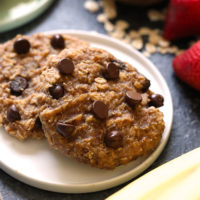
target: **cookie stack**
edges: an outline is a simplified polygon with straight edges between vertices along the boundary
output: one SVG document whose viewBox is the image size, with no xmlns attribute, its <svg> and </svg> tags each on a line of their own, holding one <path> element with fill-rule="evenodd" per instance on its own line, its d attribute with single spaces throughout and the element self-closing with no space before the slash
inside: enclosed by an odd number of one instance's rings
<svg viewBox="0 0 200 200">
<path fill-rule="evenodd" d="M 164 100 L 162 96 L 149 90 L 150 85 L 150 81 L 136 70 L 133 66 L 116 58 L 105 50 L 91 47 L 89 43 L 64 34 L 49 35 L 37 34 L 32 36 L 24 36 L 20 35 L 0 46 L 0 103 L 1 109 L 0 122 L 5 128 L 10 135 L 20 140 L 24 140 L 30 138 L 39 139 L 46 138 L 51 146 L 65 155 L 99 168 L 103 168 L 112 169 L 122 164 L 126 164 L 132 160 L 147 154 L 155 149 L 158 145 L 161 139 L 164 128 L 163 113 L 157 108 L 163 105 Z"/>
</svg>

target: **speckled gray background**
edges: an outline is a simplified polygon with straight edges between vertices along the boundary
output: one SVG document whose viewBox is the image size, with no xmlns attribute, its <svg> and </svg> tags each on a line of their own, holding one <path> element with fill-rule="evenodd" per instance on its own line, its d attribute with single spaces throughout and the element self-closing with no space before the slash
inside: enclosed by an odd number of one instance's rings
<svg viewBox="0 0 200 200">
<path fill-rule="evenodd" d="M 156 54 L 150 57 L 150 59 L 161 72 L 168 84 L 172 95 L 174 107 L 174 120 L 171 135 L 168 143 L 164 151 L 153 165 L 147 171 L 156 167 L 188 151 L 200 146 L 200 93 L 192 89 L 180 81 L 174 76 L 171 64 L 173 57 L 172 55 L 165 55 Z M 28 34 L 57 29 L 70 29 L 93 30 L 101 33 L 106 34 L 102 24 L 99 24 L 96 20 L 96 14 L 89 13 L 83 8 L 84 0 L 55 0 L 55 3 L 41 16 L 35 20 L 24 26 L 9 32 L 0 35 L 0 41 L 3 42 L 14 37 L 17 33 Z M 23 183 L 9 176 L 0 169 L 0 191 L 4 200 L 82 200 L 100 200 L 107 197 L 127 184 L 127 183 L 114 188 L 99 192 L 87 194 L 62 194 L 50 192 L 34 188 Z M 152 23 L 147 20 L 146 15 L 146 9 L 142 8 L 139 9 L 134 7 L 118 4 L 119 17 L 128 20 L 132 25 L 132 29 L 139 26 L 148 25 L 154 27 L 158 26 L 162 28 L 162 23 Z M 161 8 L 167 4 L 164 3 L 157 8 Z M 178 42 L 186 44 L 187 40 Z"/>
</svg>

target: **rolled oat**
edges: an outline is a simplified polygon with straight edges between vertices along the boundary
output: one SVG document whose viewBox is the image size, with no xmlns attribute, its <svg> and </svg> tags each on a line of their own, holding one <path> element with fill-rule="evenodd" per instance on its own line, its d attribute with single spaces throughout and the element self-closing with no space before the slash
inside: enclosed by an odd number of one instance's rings
<svg viewBox="0 0 200 200">
<path fill-rule="evenodd" d="M 99 5 L 96 1 L 90 0 L 86 0 L 84 4 L 84 8 L 90 12 L 92 13 L 96 13 L 99 9 Z"/>
</svg>

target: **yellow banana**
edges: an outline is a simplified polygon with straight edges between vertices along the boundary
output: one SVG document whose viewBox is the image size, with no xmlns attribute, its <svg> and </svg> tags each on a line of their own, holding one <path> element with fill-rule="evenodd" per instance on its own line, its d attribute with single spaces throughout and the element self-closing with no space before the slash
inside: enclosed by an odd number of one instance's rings
<svg viewBox="0 0 200 200">
<path fill-rule="evenodd" d="M 153 170 L 148 173 L 140 178 L 134 181 L 128 185 L 106 199 L 107 200 L 200 200 L 200 148 L 191 151 Z"/>
</svg>

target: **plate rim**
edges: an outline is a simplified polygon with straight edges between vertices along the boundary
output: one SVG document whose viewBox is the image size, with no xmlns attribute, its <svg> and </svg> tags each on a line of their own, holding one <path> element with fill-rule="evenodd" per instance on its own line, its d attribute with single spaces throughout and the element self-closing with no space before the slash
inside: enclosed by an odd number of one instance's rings
<svg viewBox="0 0 200 200">
<path fill-rule="evenodd" d="M 32 20 L 36 18 L 41 14 L 52 4 L 54 0 L 43 0 L 42 2 L 38 1 L 38 3 L 36 7 L 30 12 L 26 14 L 16 18 L 8 21 L 8 23 L 5 23 L 1 24 L 0 33 L 6 32 L 21 26 L 25 24 L 30 22 Z"/>
<path fill-rule="evenodd" d="M 162 136 L 161 142 L 157 148 L 139 165 L 134 169 L 113 178 L 95 183 L 79 184 L 71 184 L 69 185 L 51 182 L 47 182 L 35 179 L 32 177 L 23 174 L 14 170 L 8 166 L 3 165 L 0 160 L 0 165 L 3 170 L 10 175 L 15 178 L 29 185 L 42 189 L 55 192 L 66 193 L 87 193 L 99 191 L 111 188 L 126 182 L 134 178 L 151 166 L 153 162 L 157 159 L 162 152 L 164 148 L 167 143 L 171 131 L 173 119 L 173 106 L 171 94 L 166 82 L 163 77 L 159 71 L 152 62 L 145 57 L 141 53 L 127 45 L 118 40 L 102 34 L 93 31 L 71 30 L 64 30 L 55 30 L 43 32 L 41 33 L 48 34 L 56 34 L 54 33 L 66 34 L 77 37 L 80 36 L 91 37 L 105 40 L 106 42 L 111 43 L 115 45 L 121 46 L 126 49 L 131 53 L 136 55 L 139 59 L 146 63 L 146 64 L 156 75 L 161 82 L 168 99 L 170 115 L 169 126 L 166 134 L 164 140 Z"/>
</svg>

